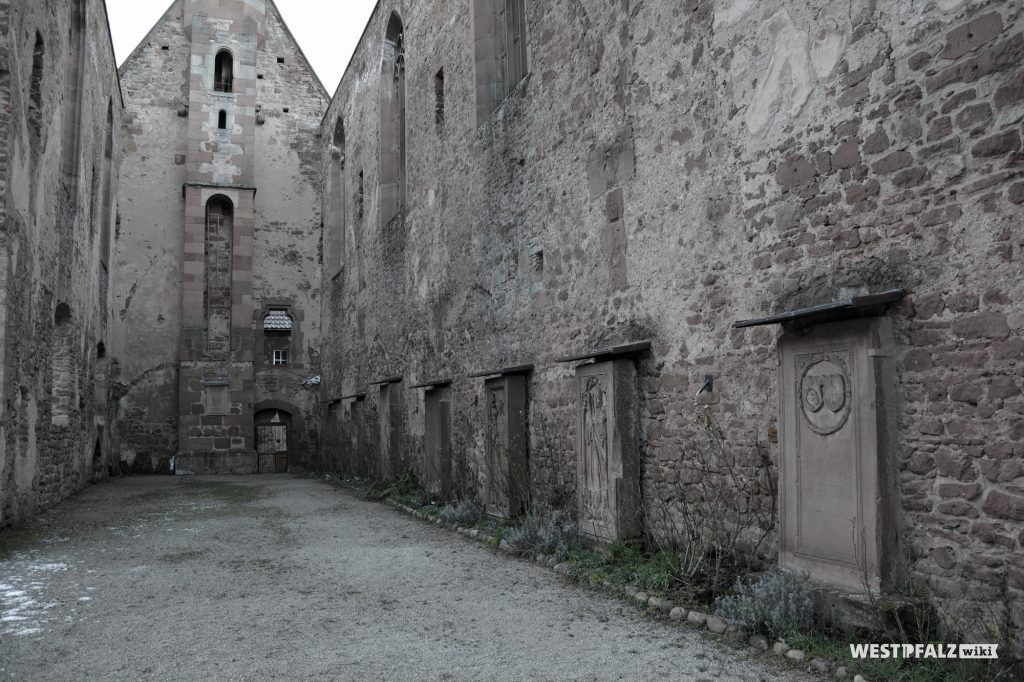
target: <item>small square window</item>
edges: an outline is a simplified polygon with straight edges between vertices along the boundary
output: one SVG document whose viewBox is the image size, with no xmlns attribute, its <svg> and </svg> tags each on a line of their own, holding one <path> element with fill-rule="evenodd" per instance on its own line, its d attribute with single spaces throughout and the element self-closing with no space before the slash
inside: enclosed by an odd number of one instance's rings
<svg viewBox="0 0 1024 682">
<path fill-rule="evenodd" d="M 284 64 L 285 62 L 285 58 L 283 57 L 277 57 L 277 63 L 280 64 Z"/>
<path fill-rule="evenodd" d="M 289 360 L 288 354 L 288 350 L 274 350 L 273 355 L 272 364 L 275 366 L 283 366 L 288 364 Z"/>
</svg>

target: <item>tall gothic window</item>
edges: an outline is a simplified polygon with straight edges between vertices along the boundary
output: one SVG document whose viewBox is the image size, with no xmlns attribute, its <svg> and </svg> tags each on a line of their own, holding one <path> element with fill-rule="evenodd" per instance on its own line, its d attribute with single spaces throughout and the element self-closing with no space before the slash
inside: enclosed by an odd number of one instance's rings
<svg viewBox="0 0 1024 682">
<path fill-rule="evenodd" d="M 79 173 L 80 139 L 82 112 L 82 104 L 84 93 L 84 68 L 86 51 L 84 45 L 86 30 L 86 0 L 73 0 L 70 4 L 69 49 L 66 67 L 65 102 L 62 148 L 62 170 L 66 178 L 72 186 Z"/>
<path fill-rule="evenodd" d="M 528 57 L 525 0 L 473 0 L 474 20 L 474 41 L 478 122 L 482 124 L 528 74 Z"/>
<path fill-rule="evenodd" d="M 403 212 L 406 204 L 407 183 L 406 168 L 406 72 L 403 24 L 397 14 L 392 13 L 388 25 L 383 49 L 381 83 L 380 124 L 380 159 L 381 217 L 385 225 Z"/>
<path fill-rule="evenodd" d="M 206 216 L 205 259 L 206 283 L 204 300 L 206 316 L 207 344 L 207 354 L 216 357 L 222 357 L 229 353 L 231 347 L 233 207 L 230 201 L 221 195 L 210 199 L 207 204 Z"/>
<path fill-rule="evenodd" d="M 41 34 L 37 32 L 33 51 L 32 72 L 31 70 L 28 115 L 28 126 L 34 143 L 39 144 L 42 136 L 42 94 L 44 70 L 45 44 Z"/>
<path fill-rule="evenodd" d="M 329 206 L 330 215 L 329 251 L 330 259 L 328 274 L 332 276 L 338 272 L 343 265 L 345 254 L 346 221 L 345 156 L 345 135 L 343 121 L 339 118 L 336 123 L 331 150 L 330 171 Z"/>
</svg>

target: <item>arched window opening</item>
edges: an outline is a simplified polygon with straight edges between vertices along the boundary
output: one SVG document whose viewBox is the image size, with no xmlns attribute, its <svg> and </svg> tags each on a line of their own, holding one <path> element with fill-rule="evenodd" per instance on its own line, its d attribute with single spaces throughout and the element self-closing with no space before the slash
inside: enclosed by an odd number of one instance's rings
<svg viewBox="0 0 1024 682">
<path fill-rule="evenodd" d="M 67 304 L 61 303 L 55 308 L 54 325 L 51 347 L 52 386 L 51 391 L 51 421 L 54 426 L 63 427 L 68 426 L 77 401 L 74 365 L 74 341 L 71 309 Z"/>
<path fill-rule="evenodd" d="M 482 124 L 528 74 L 528 57 L 525 0 L 473 0 L 474 20 L 474 41 L 478 122 Z"/>
<path fill-rule="evenodd" d="M 232 300 L 233 207 L 228 198 L 217 196 L 208 200 L 206 214 L 205 257 L 206 284 L 204 294 L 204 305 L 206 316 L 207 354 L 216 358 L 226 357 L 231 347 L 231 336 Z"/>
<path fill-rule="evenodd" d="M 233 92 L 233 58 L 231 53 L 226 50 L 222 50 L 216 55 L 215 62 L 215 91 L 229 93 Z"/>
<path fill-rule="evenodd" d="M 68 179 L 76 179 L 79 173 L 82 112 L 82 104 L 84 93 L 86 14 L 86 0 L 73 0 L 70 4 L 69 41 L 69 51 L 66 67 L 65 101 L 62 148 L 62 171 Z"/>
<path fill-rule="evenodd" d="M 223 130 L 227 130 L 227 112 L 224 110 L 220 110 L 218 116 L 218 129 Z"/>
<path fill-rule="evenodd" d="M 380 164 L 382 221 L 386 224 L 404 212 L 406 204 L 407 183 L 406 164 L 406 74 L 403 24 L 397 14 L 391 13 L 383 49 L 381 92 L 381 153 Z"/>
<path fill-rule="evenodd" d="M 42 91 L 44 71 L 45 44 L 41 34 L 37 32 L 33 51 L 32 72 L 31 70 L 28 116 L 29 130 L 37 144 L 42 134 Z"/>
<path fill-rule="evenodd" d="M 329 253 L 330 259 L 328 275 L 334 275 L 343 267 L 345 252 L 346 225 L 345 178 L 345 135 L 343 122 L 340 117 L 336 123 L 331 149 L 329 201 L 330 217 Z"/>
</svg>

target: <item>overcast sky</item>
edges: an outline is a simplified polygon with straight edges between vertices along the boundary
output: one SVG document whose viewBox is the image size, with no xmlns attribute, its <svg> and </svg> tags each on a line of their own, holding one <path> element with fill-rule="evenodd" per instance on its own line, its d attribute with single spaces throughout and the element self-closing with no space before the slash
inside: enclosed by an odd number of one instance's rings
<svg viewBox="0 0 1024 682">
<path fill-rule="evenodd" d="M 334 0 L 328 3 L 321 0 L 276 0 L 277 5 L 290 29 L 329 92 L 333 95 L 377 0 Z M 115 50 L 119 66 L 124 61 L 168 8 L 171 0 L 107 0 Z"/>
</svg>

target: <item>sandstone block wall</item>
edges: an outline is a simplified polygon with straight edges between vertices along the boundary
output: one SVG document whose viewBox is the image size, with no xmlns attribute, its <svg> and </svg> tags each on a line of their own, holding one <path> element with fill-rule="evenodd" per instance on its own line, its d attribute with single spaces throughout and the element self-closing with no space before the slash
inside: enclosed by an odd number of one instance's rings
<svg viewBox="0 0 1024 682">
<path fill-rule="evenodd" d="M 103 2 L 96 0 L 65 2 L 42 0 L 35 2 L 0 3 L 0 255 L 0 392 L 0 527 L 7 526 L 60 501 L 116 467 L 110 439 L 109 377 L 118 370 L 110 349 L 109 286 L 121 143 L 122 102 Z"/>
<path fill-rule="evenodd" d="M 1021 258 L 1024 9 L 1017 2 L 972 0 L 812 3 L 740 0 L 611 4 L 594 0 L 526 2 L 530 73 L 481 125 L 478 120 L 473 2 L 381 1 L 322 124 L 324 183 L 339 122 L 344 126 L 345 245 L 341 275 L 324 283 L 324 399 L 331 407 L 323 444 L 325 461 L 360 464 L 375 451 L 353 447 L 376 397 L 373 388 L 350 421 L 350 397 L 383 377 L 403 376 L 407 385 L 451 376 L 452 452 L 463 493 L 478 493 L 485 484 L 483 381 L 468 376 L 482 370 L 534 362 L 528 389 L 531 505 L 572 509 L 576 498 L 576 404 L 572 366 L 556 362 L 560 357 L 615 343 L 652 339 L 652 352 L 638 361 L 641 473 L 644 504 L 673 511 L 696 480 L 686 455 L 694 446 L 694 394 L 712 374 L 715 388 L 701 399 L 716 415 L 735 454 L 753 471 L 763 455 L 778 464 L 777 326 L 737 330 L 734 321 L 831 301 L 858 292 L 903 288 L 909 295 L 889 312 L 894 337 L 893 442 L 899 554 L 902 570 L 940 600 L 986 602 L 1016 629 L 1024 625 L 1024 469 L 1024 357 Z M 383 40 L 392 11 L 405 23 L 408 201 L 400 224 L 379 220 Z M 423 468 L 424 396 L 410 390 L 405 401 L 405 465 L 415 472 Z M 443 123 L 437 117 L 437 74 L 444 69 Z M 743 503 L 772 508 L 768 493 Z"/>
</svg>

